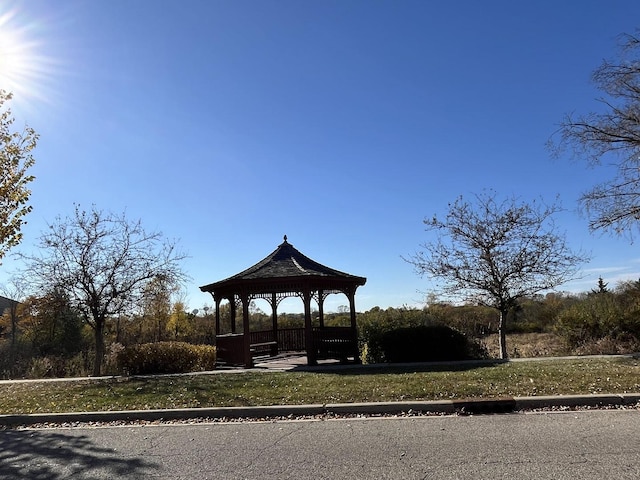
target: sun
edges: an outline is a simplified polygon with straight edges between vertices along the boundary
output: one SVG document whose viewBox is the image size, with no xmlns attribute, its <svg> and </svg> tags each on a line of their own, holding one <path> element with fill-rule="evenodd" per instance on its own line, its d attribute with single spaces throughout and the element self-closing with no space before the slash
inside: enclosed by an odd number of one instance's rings
<svg viewBox="0 0 640 480">
<path fill-rule="evenodd" d="M 0 89 L 13 93 L 16 100 L 30 101 L 43 99 L 48 65 L 45 57 L 40 53 L 42 44 L 38 40 L 34 30 L 34 25 L 19 15 L 16 10 L 4 11 L 0 10 Z"/>
</svg>

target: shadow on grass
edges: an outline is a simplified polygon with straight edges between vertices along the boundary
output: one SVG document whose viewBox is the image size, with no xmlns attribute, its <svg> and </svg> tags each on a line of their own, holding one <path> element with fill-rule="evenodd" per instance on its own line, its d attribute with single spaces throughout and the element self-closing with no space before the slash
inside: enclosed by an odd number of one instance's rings
<svg viewBox="0 0 640 480">
<path fill-rule="evenodd" d="M 326 373 L 348 375 L 402 374 L 409 373 L 466 371 L 481 368 L 493 367 L 507 363 L 509 360 L 491 359 L 484 359 L 480 360 L 472 360 L 445 362 L 394 363 L 364 365 L 348 364 L 336 364 L 312 366 L 298 366 L 289 371 L 296 372 L 303 372 Z"/>
<path fill-rule="evenodd" d="M 113 478 L 139 478 L 157 476 L 160 466 L 144 459 L 120 457 L 114 451 L 95 444 L 85 435 L 74 435 L 44 430 L 5 430 L 0 432 L 0 479 L 28 479 L 33 480 L 77 478 L 82 479 Z"/>
</svg>

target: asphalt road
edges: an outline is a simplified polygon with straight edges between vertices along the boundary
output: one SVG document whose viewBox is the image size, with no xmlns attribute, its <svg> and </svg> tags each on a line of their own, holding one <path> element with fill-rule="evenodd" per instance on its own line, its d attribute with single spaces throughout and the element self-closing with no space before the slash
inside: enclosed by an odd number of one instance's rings
<svg viewBox="0 0 640 480">
<path fill-rule="evenodd" d="M 262 422 L 54 429 L 0 430 L 0 479 L 95 479 L 134 478 L 189 479 L 516 479 L 640 479 L 640 413 L 636 410 L 602 410 L 577 412 L 490 415 Z"/>
</svg>

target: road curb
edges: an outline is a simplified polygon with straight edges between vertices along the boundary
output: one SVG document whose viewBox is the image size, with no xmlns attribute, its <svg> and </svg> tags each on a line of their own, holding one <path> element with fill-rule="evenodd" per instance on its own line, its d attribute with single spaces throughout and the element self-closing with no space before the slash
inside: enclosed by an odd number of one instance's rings
<svg viewBox="0 0 640 480">
<path fill-rule="evenodd" d="M 516 411 L 516 399 L 512 397 L 499 397 L 501 398 L 485 399 L 464 399 L 452 401 L 455 411 L 460 413 L 469 414 L 483 414 L 510 413 Z"/>
<path fill-rule="evenodd" d="M 516 410 L 528 410 L 544 408 L 563 407 L 593 407 L 624 406 L 633 405 L 640 402 L 640 394 L 596 394 L 592 395 L 537 396 L 527 397 L 520 397 L 516 399 Z"/>
<path fill-rule="evenodd" d="M 0 425 L 8 426 L 53 423 L 57 424 L 66 423 L 111 422 L 181 420 L 200 418 L 228 418 L 232 419 L 239 418 L 264 418 L 298 416 L 314 416 L 326 413 L 323 405 L 315 405 L 286 405 L 243 407 L 226 407 L 144 410 L 118 411 L 90 412 L 49 413 L 35 414 L 0 415 Z"/>
<path fill-rule="evenodd" d="M 451 414 L 455 413 L 455 408 L 452 401 L 448 400 L 444 401 L 418 401 L 396 402 L 347 403 L 337 404 L 329 404 L 325 405 L 325 413 L 337 415 L 390 415 L 414 412 L 426 412 Z"/>
<path fill-rule="evenodd" d="M 385 402 L 326 404 L 257 406 L 253 407 L 226 407 L 149 410 L 56 413 L 0 415 L 0 425 L 7 427 L 47 424 L 101 423 L 116 422 L 187 420 L 199 418 L 224 419 L 264 419 L 309 417 L 327 415 L 341 416 L 346 415 L 393 415 L 410 413 L 461 414 L 495 414 L 549 408 L 561 408 L 629 406 L 640 403 L 640 393 L 635 394 L 610 394 L 521 397 L 507 397 L 488 399 L 472 399 L 429 401 Z"/>
</svg>

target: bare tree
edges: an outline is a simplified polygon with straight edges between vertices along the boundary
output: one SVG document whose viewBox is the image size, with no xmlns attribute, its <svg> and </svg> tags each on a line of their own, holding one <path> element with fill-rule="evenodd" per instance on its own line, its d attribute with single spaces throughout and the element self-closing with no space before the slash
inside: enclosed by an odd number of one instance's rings
<svg viewBox="0 0 640 480">
<path fill-rule="evenodd" d="M 631 35 L 623 35 L 619 58 L 615 61 L 605 61 L 592 74 L 593 83 L 605 94 L 599 101 L 603 107 L 601 111 L 576 116 L 572 114 L 566 116 L 560 125 L 559 138 L 550 140 L 550 147 L 557 157 L 569 147 L 575 158 L 585 159 L 591 166 L 609 162 L 616 167 L 615 176 L 596 185 L 581 195 L 580 202 L 588 215 L 590 230 L 609 230 L 619 234 L 628 234 L 632 236 L 640 217 L 640 39 Z"/>
<path fill-rule="evenodd" d="M 497 199 L 494 191 L 475 196 L 475 203 L 466 202 L 461 196 L 451 205 L 444 221 L 436 217 L 424 220 L 428 230 L 436 233 L 435 240 L 420 245 L 424 249 L 405 260 L 414 265 L 418 275 L 429 275 L 442 282 L 442 294 L 460 300 L 468 300 L 494 308 L 500 313 L 499 329 L 501 358 L 507 358 L 506 339 L 506 320 L 509 310 L 517 305 L 518 300 L 558 286 L 577 276 L 577 266 L 589 258 L 583 253 L 572 253 L 562 235 L 558 234 L 552 218 L 560 209 L 557 203 L 551 205 L 519 202 L 514 198 L 502 201 Z"/>
<path fill-rule="evenodd" d="M 10 109 L 0 110 L 0 262 L 10 248 L 20 243 L 22 236 L 20 231 L 24 221 L 23 217 L 31 211 L 31 206 L 27 204 L 31 193 L 26 185 L 35 178 L 27 173 L 34 162 L 31 152 L 36 146 L 38 136 L 33 129 L 26 126 L 22 132 L 12 131 L 13 118 Z M 12 98 L 10 93 L 0 90 L 0 109 Z"/>
<path fill-rule="evenodd" d="M 53 286 L 65 292 L 73 304 L 83 315 L 85 320 L 94 331 L 96 353 L 93 374 L 97 376 L 101 374 L 101 365 L 104 354 L 104 332 L 107 319 L 112 316 L 128 312 L 135 308 L 149 282 L 158 277 L 181 280 L 185 278 L 178 264 L 186 256 L 177 250 L 175 243 L 163 240 L 160 233 L 144 231 L 140 221 L 129 221 L 124 214 L 117 215 L 93 209 L 87 213 L 76 206 L 74 216 L 65 218 L 58 218 L 40 238 L 40 253 L 27 258 L 28 272 L 38 288 L 46 292 Z"/>
</svg>

